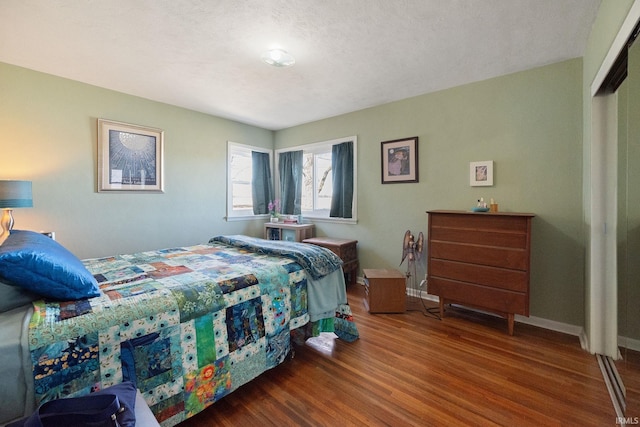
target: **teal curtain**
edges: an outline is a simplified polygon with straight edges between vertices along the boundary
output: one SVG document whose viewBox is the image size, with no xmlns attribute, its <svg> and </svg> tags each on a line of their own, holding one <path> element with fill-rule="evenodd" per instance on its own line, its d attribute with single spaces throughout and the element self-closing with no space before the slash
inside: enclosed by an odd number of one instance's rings
<svg viewBox="0 0 640 427">
<path fill-rule="evenodd" d="M 352 218 L 353 190 L 353 142 L 350 141 L 332 146 L 332 179 L 333 181 L 330 217 L 347 218 Z"/>
<path fill-rule="evenodd" d="M 274 195 L 273 188 L 273 183 L 271 174 L 269 154 L 267 153 L 252 151 L 252 191 L 253 213 L 256 215 L 268 213 L 268 203 L 272 200 Z"/>
<path fill-rule="evenodd" d="M 278 165 L 280 179 L 281 209 L 282 213 L 288 215 L 301 215 L 302 182 L 303 178 L 303 151 L 287 151 L 279 154 L 279 161 Z"/>
</svg>

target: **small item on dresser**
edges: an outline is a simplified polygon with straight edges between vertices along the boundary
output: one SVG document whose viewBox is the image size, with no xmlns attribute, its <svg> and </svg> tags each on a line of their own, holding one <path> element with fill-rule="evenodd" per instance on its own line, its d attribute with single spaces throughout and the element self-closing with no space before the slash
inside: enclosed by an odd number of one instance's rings
<svg viewBox="0 0 640 427">
<path fill-rule="evenodd" d="M 472 211 L 475 212 L 485 212 L 489 211 L 489 208 L 487 206 L 486 202 L 483 201 L 485 200 L 481 197 L 482 198 L 478 199 L 476 207 L 472 208 Z"/>
<path fill-rule="evenodd" d="M 490 205 L 490 212 L 495 213 L 499 212 L 498 211 L 498 204 L 496 203 L 495 202 L 493 198 L 491 198 Z"/>
</svg>

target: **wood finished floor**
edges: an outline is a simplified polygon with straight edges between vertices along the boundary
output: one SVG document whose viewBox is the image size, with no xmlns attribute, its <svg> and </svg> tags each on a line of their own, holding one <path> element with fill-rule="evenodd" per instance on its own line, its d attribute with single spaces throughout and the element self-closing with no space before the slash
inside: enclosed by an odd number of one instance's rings
<svg viewBox="0 0 640 427">
<path fill-rule="evenodd" d="M 623 357 L 616 362 L 616 367 L 623 380 L 624 385 L 626 389 L 626 402 L 627 406 L 626 415 L 632 417 L 640 417 L 640 352 L 629 350 L 622 348 L 621 353 Z"/>
<path fill-rule="evenodd" d="M 506 335 L 506 320 L 461 309 L 451 309 L 443 321 L 428 317 L 416 310 L 402 314 L 369 314 L 363 307 L 364 290 L 360 285 L 350 285 L 348 292 L 361 339 L 351 344 L 323 336 L 297 348 L 294 358 L 269 371 L 217 402 L 205 411 L 182 423 L 179 427 L 234 426 L 450 426 L 616 426 L 616 416 L 595 357 L 582 350 L 578 338 L 522 324 L 516 324 L 514 336 Z"/>
</svg>

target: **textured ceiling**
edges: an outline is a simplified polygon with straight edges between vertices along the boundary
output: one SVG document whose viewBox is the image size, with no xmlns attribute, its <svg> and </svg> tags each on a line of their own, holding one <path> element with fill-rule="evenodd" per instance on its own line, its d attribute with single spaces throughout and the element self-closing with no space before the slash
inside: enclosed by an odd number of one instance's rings
<svg viewBox="0 0 640 427">
<path fill-rule="evenodd" d="M 582 56 L 600 0 L 217 0 L 0 0 L 0 61 L 274 130 L 276 130 L 463 84 Z M 262 51 L 279 46 L 295 56 L 297 63 L 291 68 L 275 68 L 260 62 Z"/>
</svg>

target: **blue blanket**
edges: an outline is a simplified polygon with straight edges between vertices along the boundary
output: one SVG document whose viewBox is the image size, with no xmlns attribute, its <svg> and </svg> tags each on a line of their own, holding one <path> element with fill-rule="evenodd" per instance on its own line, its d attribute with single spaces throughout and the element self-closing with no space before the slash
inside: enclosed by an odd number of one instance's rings
<svg viewBox="0 0 640 427">
<path fill-rule="evenodd" d="M 241 235 L 233 235 L 231 236 L 217 236 L 211 239 L 209 243 L 216 242 L 221 242 L 229 245 L 259 253 L 282 256 L 295 260 L 299 264 L 310 274 L 313 279 L 318 279 L 327 275 L 340 268 L 343 262 L 339 257 L 329 250 L 315 245 L 287 241 L 267 240 Z"/>
</svg>

